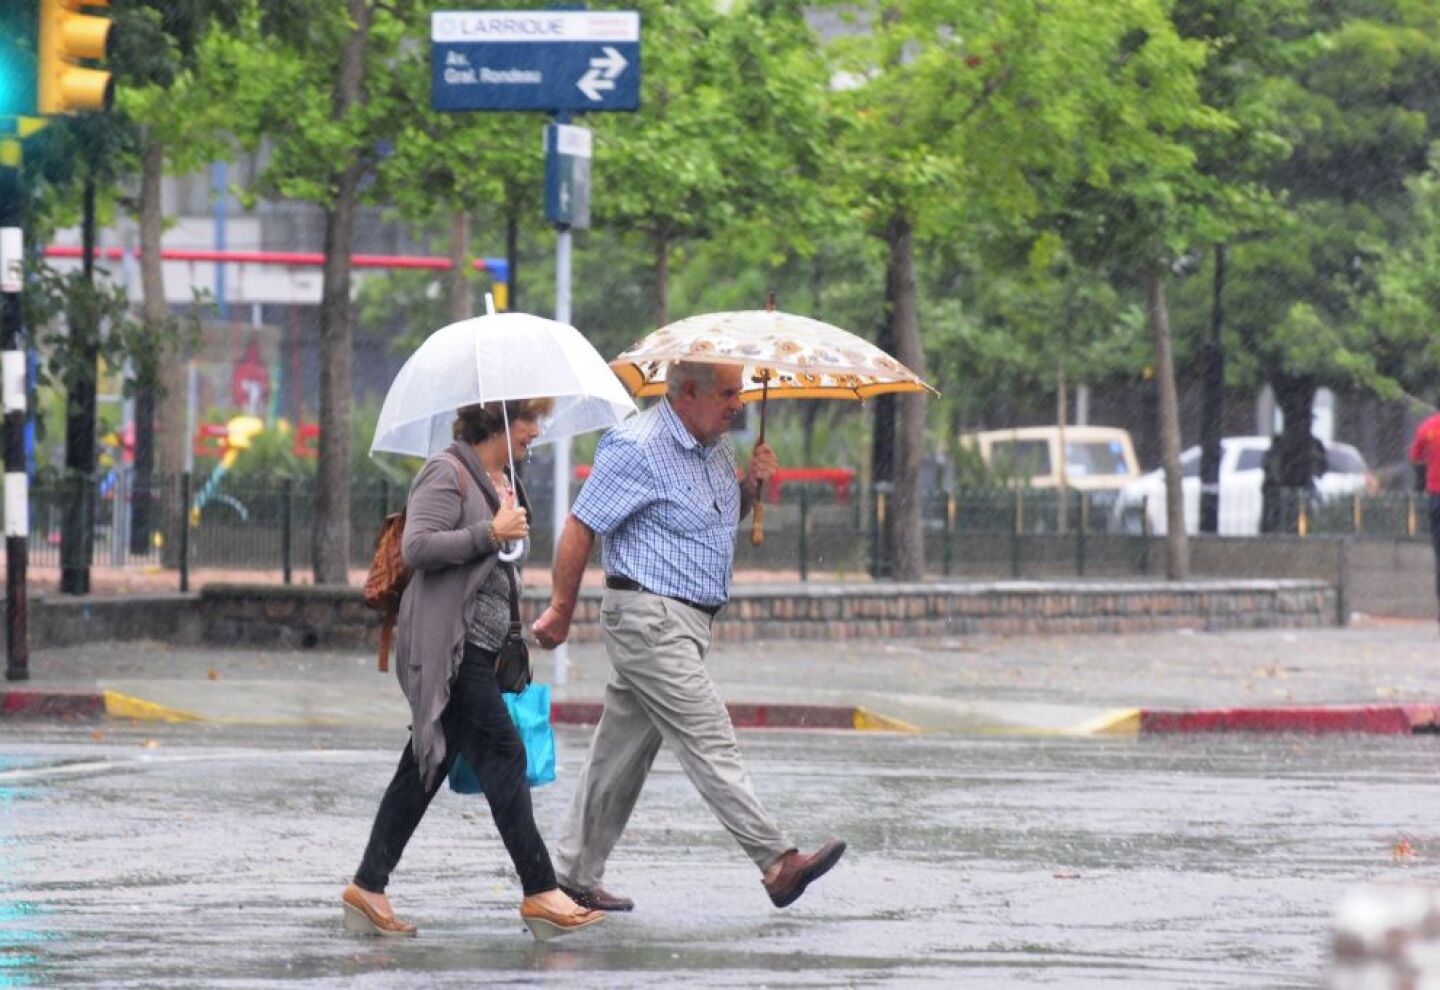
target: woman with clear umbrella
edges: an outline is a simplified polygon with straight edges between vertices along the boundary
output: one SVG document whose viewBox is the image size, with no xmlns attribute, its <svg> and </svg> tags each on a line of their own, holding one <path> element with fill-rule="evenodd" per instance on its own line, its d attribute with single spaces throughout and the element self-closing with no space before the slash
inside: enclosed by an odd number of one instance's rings
<svg viewBox="0 0 1440 990">
<path fill-rule="evenodd" d="M 353 931 L 391 936 L 416 935 L 416 927 L 397 918 L 385 894 L 390 875 L 457 755 L 463 753 L 479 775 L 497 827 L 523 886 L 522 918 L 537 938 L 548 938 L 602 921 L 603 913 L 580 907 L 558 888 L 548 851 L 535 825 L 529 793 L 524 746 L 504 704 L 495 674 L 497 653 L 510 627 L 512 583 L 503 549 L 528 538 L 528 516 L 512 462 L 524 459 L 540 430 L 538 419 L 554 405 L 549 399 L 530 399 L 472 405 L 459 409 L 453 424 L 454 443 L 426 463 L 410 488 L 402 546 L 403 558 L 414 572 L 402 598 L 397 627 L 397 674 L 412 704 L 421 697 L 427 710 L 439 709 L 438 725 L 417 723 L 380 805 L 360 867 L 342 896 L 346 926 Z"/>
<path fill-rule="evenodd" d="M 558 889 L 548 852 L 536 829 L 525 781 L 525 752 L 502 701 L 495 676 L 497 632 L 509 629 L 510 582 L 499 565 L 514 556 L 502 546 L 529 533 L 528 515 L 512 494 L 501 495 L 531 446 L 614 425 L 635 412 L 635 406 L 600 354 L 572 326 L 527 314 L 498 312 L 444 326 L 430 335 L 397 374 L 384 400 L 370 451 L 428 458 L 411 487 L 401 553 L 413 573 L 400 601 L 395 671 L 410 708 L 411 738 L 380 807 L 360 869 L 342 897 L 348 927 L 384 935 L 414 935 L 415 927 L 397 919 L 384 893 L 388 879 L 457 752 L 464 752 L 478 774 L 526 895 L 520 913 L 539 939 L 596 923 L 603 914 L 582 909 Z"/>
</svg>

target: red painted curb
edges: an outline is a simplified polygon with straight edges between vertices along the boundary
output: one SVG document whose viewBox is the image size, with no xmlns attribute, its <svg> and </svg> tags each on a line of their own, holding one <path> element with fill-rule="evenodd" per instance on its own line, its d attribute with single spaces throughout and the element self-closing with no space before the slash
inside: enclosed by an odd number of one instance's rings
<svg viewBox="0 0 1440 990">
<path fill-rule="evenodd" d="M 1437 708 L 1429 705 L 1393 705 L 1389 706 L 1306 706 L 1279 708 L 1243 708 L 1185 711 L 1141 710 L 1140 733 L 1199 733 L 1254 732 L 1401 734 L 1437 732 Z"/>
<path fill-rule="evenodd" d="M 736 729 L 770 728 L 785 729 L 854 729 L 856 708 L 846 706 L 800 705 L 780 705 L 745 703 L 735 703 L 727 706 Z M 577 702 L 555 701 L 551 707 L 551 721 L 555 724 L 590 725 L 598 723 L 604 705 L 599 702 Z"/>
<path fill-rule="evenodd" d="M 103 694 L 49 691 L 10 690 L 0 694 L 0 718 L 54 718 L 72 720 L 98 718 L 106 713 Z"/>
</svg>

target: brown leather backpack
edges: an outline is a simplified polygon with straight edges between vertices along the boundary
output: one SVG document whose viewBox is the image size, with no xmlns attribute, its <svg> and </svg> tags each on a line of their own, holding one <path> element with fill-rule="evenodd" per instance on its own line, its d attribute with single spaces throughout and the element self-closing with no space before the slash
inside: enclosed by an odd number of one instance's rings
<svg viewBox="0 0 1440 990">
<path fill-rule="evenodd" d="M 382 612 L 378 661 L 378 671 L 387 672 L 390 648 L 402 596 L 411 576 L 411 569 L 403 562 L 402 543 L 406 514 L 403 510 L 386 516 L 378 536 L 363 591 L 363 598 L 367 606 Z M 445 454 L 457 470 L 462 500 L 466 489 L 466 471 L 453 455 Z"/>
</svg>

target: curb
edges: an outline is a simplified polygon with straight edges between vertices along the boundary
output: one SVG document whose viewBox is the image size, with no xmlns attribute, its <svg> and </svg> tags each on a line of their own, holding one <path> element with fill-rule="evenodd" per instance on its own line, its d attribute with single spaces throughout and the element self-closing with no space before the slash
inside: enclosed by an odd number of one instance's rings
<svg viewBox="0 0 1440 990">
<path fill-rule="evenodd" d="M 912 724 L 856 706 L 732 703 L 727 705 L 735 729 L 799 729 L 881 731 L 905 733 L 917 733 L 921 730 Z M 588 725 L 597 723 L 603 708 L 602 703 L 555 701 L 551 706 L 552 724 Z"/>
<path fill-rule="evenodd" d="M 96 693 L 45 691 L 10 690 L 0 693 L 0 718 L 46 718 L 70 721 L 95 719 L 106 713 L 104 695 Z"/>
<path fill-rule="evenodd" d="M 1061 733 L 1066 735 L 1123 736 L 1175 734 L 1258 733 L 1413 735 L 1440 735 L 1440 704 L 1404 704 L 1377 706 L 1309 706 L 1175 710 L 1128 708 L 1111 710 Z M 16 690 L 0 691 L 0 719 L 46 719 L 64 721 L 93 721 L 104 717 L 160 722 L 269 725 L 286 724 L 275 720 L 211 717 L 170 707 L 113 691 Z M 728 706 L 735 729 L 878 731 L 913 734 L 923 731 L 916 725 L 856 706 L 749 703 L 733 703 Z M 596 725 L 604 708 L 601 702 L 553 701 L 550 720 L 557 725 Z"/>
<path fill-rule="evenodd" d="M 66 720 L 94 720 L 104 717 L 173 723 L 282 724 L 273 720 L 213 718 L 109 690 L 98 692 L 34 691 L 0 691 L 0 718 L 44 718 Z M 839 706 L 750 703 L 733 703 L 728 706 L 735 729 L 791 729 L 877 731 L 919 733 L 917 726 L 857 706 Z M 596 725 L 604 708 L 601 702 L 557 701 L 551 703 L 551 722 L 557 725 Z"/>
<path fill-rule="evenodd" d="M 1281 732 L 1314 734 L 1329 733 L 1378 734 L 1384 735 L 1435 734 L 1440 731 L 1440 709 L 1432 705 L 1391 705 L 1387 706 L 1311 706 L 1280 708 L 1244 708 L 1186 711 L 1142 710 L 1138 712 L 1138 732 L 1147 734 L 1212 733 L 1242 732 L 1253 733 Z"/>
</svg>

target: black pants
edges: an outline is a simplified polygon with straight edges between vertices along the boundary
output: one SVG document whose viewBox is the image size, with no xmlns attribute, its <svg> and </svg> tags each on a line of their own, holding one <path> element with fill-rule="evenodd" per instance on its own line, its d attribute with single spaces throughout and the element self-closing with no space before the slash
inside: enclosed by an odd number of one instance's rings
<svg viewBox="0 0 1440 990">
<path fill-rule="evenodd" d="M 1429 520 L 1433 551 L 1435 555 L 1436 573 L 1436 589 L 1437 601 L 1440 601 L 1440 494 L 1432 493 L 1429 496 Z"/>
<path fill-rule="evenodd" d="M 526 773 L 526 759 L 523 744 L 505 706 L 494 676 L 495 653 L 467 644 L 441 723 L 448 757 L 432 788 L 424 788 L 411 743 L 407 743 L 393 778 L 382 799 L 355 883 L 367 891 L 383 894 L 391 874 L 436 792 L 446 783 L 446 774 L 457 753 L 463 753 L 475 769 L 499 832 L 521 880 L 525 896 L 553 889 L 558 886 L 548 852 L 535 824 Z"/>
</svg>

